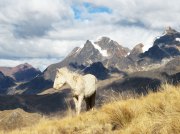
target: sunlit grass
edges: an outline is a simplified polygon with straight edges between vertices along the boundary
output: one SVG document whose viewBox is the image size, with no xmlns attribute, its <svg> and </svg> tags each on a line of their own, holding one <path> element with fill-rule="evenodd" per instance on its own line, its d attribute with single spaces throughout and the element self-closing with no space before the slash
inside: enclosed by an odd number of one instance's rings
<svg viewBox="0 0 180 134">
<path fill-rule="evenodd" d="M 95 133 L 99 134 L 108 133 L 137 134 L 171 134 L 175 134 L 180 133 L 180 92 L 179 87 L 168 85 L 166 84 L 161 87 L 158 92 L 154 93 L 149 93 L 149 95 L 136 98 L 132 96 L 129 96 L 129 100 L 126 96 L 126 100 L 122 100 L 122 95 L 118 100 L 118 97 L 114 98 L 114 100 L 109 102 L 109 103 L 104 105 L 100 108 L 93 111 L 81 113 L 81 115 L 77 116 L 70 114 L 72 112 L 69 108 L 69 112 L 67 115 L 71 115 L 63 118 L 57 117 L 41 118 L 39 122 L 35 123 L 33 125 L 19 129 L 17 129 L 10 131 L 6 131 L 5 133 L 20 134 L 24 134 L 28 133 L 35 134 L 61 134 L 59 133 L 68 134 L 72 134 L 70 133 L 77 134 L 82 133 L 88 134 Z M 4 133 L 3 130 L 1 133 Z"/>
</svg>

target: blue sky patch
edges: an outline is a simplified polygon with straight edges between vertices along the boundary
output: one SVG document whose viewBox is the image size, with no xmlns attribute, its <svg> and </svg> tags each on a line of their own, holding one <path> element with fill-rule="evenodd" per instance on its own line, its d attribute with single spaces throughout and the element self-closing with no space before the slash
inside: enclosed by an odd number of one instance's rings
<svg viewBox="0 0 180 134">
<path fill-rule="evenodd" d="M 83 6 L 87 9 L 88 13 L 110 13 L 108 14 L 112 13 L 112 9 L 109 8 L 104 6 L 97 6 L 87 2 L 85 2 L 84 1 Z"/>
<path fill-rule="evenodd" d="M 81 19 L 81 15 L 82 13 L 81 9 L 77 6 L 72 6 L 72 7 L 74 14 L 74 18 L 77 19 Z"/>
<path fill-rule="evenodd" d="M 83 6 L 78 5 L 74 4 L 76 5 L 72 5 L 72 7 L 71 7 L 74 13 L 74 18 L 77 19 L 84 19 L 86 18 L 82 18 L 82 15 L 85 10 L 90 14 L 102 13 L 106 13 L 110 14 L 112 13 L 112 9 L 109 8 L 104 6 L 97 6 L 91 3 L 85 2 L 81 5 Z"/>
</svg>

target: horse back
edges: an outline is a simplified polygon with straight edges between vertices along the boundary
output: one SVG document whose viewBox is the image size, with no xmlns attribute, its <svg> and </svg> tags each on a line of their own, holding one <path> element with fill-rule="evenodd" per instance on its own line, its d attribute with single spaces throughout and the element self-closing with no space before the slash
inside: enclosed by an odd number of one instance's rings
<svg viewBox="0 0 180 134">
<path fill-rule="evenodd" d="M 91 82 L 92 83 L 96 83 L 97 81 L 96 77 L 94 75 L 90 74 L 87 74 L 83 76 L 84 80 L 87 81 Z"/>
<path fill-rule="evenodd" d="M 87 97 L 92 95 L 96 90 L 96 84 L 97 80 L 95 76 L 90 74 L 85 75 L 83 76 L 85 89 L 85 96 Z"/>
</svg>

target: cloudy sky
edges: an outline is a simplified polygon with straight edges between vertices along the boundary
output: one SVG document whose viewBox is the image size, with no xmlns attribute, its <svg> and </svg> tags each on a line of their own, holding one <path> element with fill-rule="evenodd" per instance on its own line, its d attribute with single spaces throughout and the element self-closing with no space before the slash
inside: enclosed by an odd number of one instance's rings
<svg viewBox="0 0 180 134">
<path fill-rule="evenodd" d="M 162 34 L 163 30 L 166 26 L 170 26 L 180 31 L 180 7 L 179 9 L 180 1 L 178 0 L 166 0 L 168 1 L 160 0 L 0 0 L 0 66 L 13 66 L 25 62 L 29 62 L 42 70 L 48 65 L 59 61 L 71 51 L 74 47 L 83 45 L 87 39 L 94 40 L 102 36 L 107 36 L 117 41 L 122 45 L 131 48 L 138 43 L 143 43 L 146 49 L 151 46 L 154 38 Z"/>
</svg>

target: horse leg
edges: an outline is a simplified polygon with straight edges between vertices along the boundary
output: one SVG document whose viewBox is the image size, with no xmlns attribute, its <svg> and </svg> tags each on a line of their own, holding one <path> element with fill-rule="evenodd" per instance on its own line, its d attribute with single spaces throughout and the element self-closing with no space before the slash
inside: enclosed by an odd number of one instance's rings
<svg viewBox="0 0 180 134">
<path fill-rule="evenodd" d="M 75 96 L 73 98 L 75 105 L 75 110 L 77 114 L 78 108 L 78 98 L 79 97 Z"/>
<path fill-rule="evenodd" d="M 86 97 L 88 98 L 85 98 L 86 104 L 86 110 L 87 112 L 90 108 L 90 97 Z"/>
<path fill-rule="evenodd" d="M 90 109 L 94 110 L 93 109 L 93 108 L 95 105 L 96 92 L 96 90 L 90 97 Z"/>
<path fill-rule="evenodd" d="M 77 114 L 78 116 L 81 110 L 81 106 L 84 96 L 83 95 L 79 95 L 78 97 L 77 110 Z"/>
</svg>

